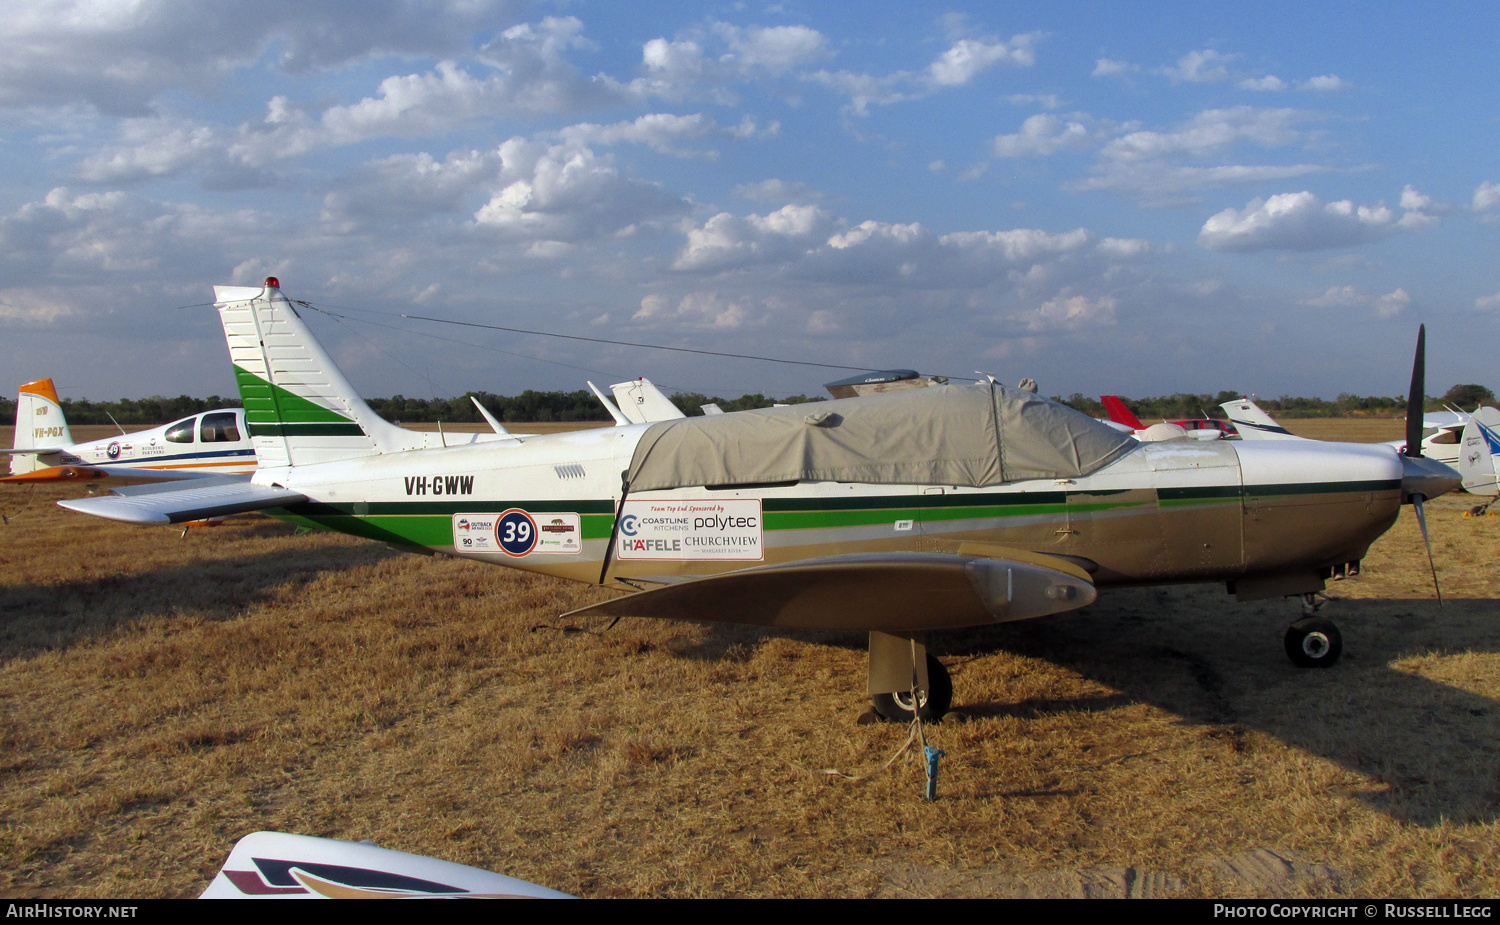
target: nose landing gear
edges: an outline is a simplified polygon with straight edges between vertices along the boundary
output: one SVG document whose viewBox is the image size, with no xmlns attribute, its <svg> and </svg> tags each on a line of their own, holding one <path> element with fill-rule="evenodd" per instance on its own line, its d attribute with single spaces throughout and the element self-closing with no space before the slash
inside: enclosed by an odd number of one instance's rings
<svg viewBox="0 0 1500 925">
<path fill-rule="evenodd" d="M 1342 652 L 1342 641 L 1340 632 L 1332 621 L 1315 615 L 1325 601 L 1318 595 L 1310 593 L 1303 595 L 1304 618 L 1289 626 L 1284 638 L 1285 649 L 1292 662 L 1300 667 L 1311 668 L 1329 668 L 1337 662 Z"/>
</svg>

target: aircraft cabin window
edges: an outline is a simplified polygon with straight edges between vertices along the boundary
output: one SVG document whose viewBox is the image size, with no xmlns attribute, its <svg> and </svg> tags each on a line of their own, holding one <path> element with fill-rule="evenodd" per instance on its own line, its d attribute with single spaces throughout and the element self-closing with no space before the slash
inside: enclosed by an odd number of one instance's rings
<svg viewBox="0 0 1500 925">
<path fill-rule="evenodd" d="M 200 431 L 200 442 L 206 443 L 213 442 L 238 442 L 241 438 L 238 430 L 235 413 L 230 412 L 222 412 L 203 415 Z"/>
<path fill-rule="evenodd" d="M 193 434 L 196 418 L 189 418 L 169 426 L 165 435 L 166 442 L 180 443 L 193 443 Z"/>
</svg>

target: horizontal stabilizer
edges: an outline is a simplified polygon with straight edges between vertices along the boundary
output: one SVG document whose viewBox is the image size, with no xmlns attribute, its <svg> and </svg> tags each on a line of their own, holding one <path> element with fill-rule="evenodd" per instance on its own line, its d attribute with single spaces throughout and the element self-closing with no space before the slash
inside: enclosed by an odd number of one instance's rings
<svg viewBox="0 0 1500 925">
<path fill-rule="evenodd" d="M 1086 606 L 1096 598 L 1094 586 L 1076 566 L 1060 561 L 1056 568 L 1020 561 L 977 556 L 919 553 L 851 555 L 756 567 L 656 588 L 573 611 L 569 616 L 630 616 L 813 629 L 909 632 L 1004 622 L 1053 614 Z"/>
<path fill-rule="evenodd" d="M 108 496 L 58 501 L 60 506 L 76 511 L 122 522 L 140 524 L 160 524 L 179 523 L 273 508 L 306 500 L 304 495 L 287 489 L 257 484 L 226 476 L 210 479 L 120 488 Z"/>
</svg>

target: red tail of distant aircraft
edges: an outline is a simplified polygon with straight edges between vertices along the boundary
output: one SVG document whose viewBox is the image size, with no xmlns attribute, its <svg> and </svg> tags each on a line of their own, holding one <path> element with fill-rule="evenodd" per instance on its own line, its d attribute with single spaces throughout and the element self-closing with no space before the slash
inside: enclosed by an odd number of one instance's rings
<svg viewBox="0 0 1500 925">
<path fill-rule="evenodd" d="M 1129 410 L 1120 397 L 1113 395 L 1103 395 L 1101 399 L 1109 420 L 1129 427 L 1136 431 L 1143 430 L 1144 426 L 1134 414 Z"/>
<path fill-rule="evenodd" d="M 1237 436 L 1237 430 L 1231 422 L 1215 419 L 1201 418 L 1166 422 L 1182 428 L 1197 439 L 1208 440 Z M 1105 395 L 1100 397 L 1109 421 L 1121 426 L 1131 428 L 1139 438 L 1142 431 L 1147 429 L 1128 408 L 1119 396 Z"/>
</svg>

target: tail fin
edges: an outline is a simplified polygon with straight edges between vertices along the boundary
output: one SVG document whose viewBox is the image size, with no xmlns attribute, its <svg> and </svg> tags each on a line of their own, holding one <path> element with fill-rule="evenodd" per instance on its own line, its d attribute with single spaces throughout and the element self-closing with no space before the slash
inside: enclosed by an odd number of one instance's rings
<svg viewBox="0 0 1500 925">
<path fill-rule="evenodd" d="M 52 381 L 49 377 L 20 385 L 17 401 L 14 437 L 14 449 L 56 449 L 71 446 L 74 441 Z M 11 460 L 11 474 L 19 474 L 32 472 L 48 467 L 33 454 L 15 454 Z"/>
<path fill-rule="evenodd" d="M 428 435 L 399 428 L 380 418 L 357 394 L 318 343 L 272 277 L 261 287 L 215 286 L 216 299 L 245 410 L 247 427 L 261 468 L 296 466 L 423 448 L 429 444 Z"/>
<path fill-rule="evenodd" d="M 1500 412 L 1493 408 L 1481 407 L 1471 416 L 1463 431 L 1462 445 L 1457 467 L 1462 477 L 1462 487 L 1472 494 L 1494 496 L 1500 493 L 1500 476 L 1497 472 L 1496 463 L 1500 461 Z"/>
<path fill-rule="evenodd" d="M 1242 440 L 1276 440 L 1301 439 L 1281 426 L 1252 400 L 1247 397 L 1220 404 L 1229 419 L 1234 425 Z"/>
<path fill-rule="evenodd" d="M 651 423 L 686 417 L 658 387 L 644 377 L 610 386 L 620 411 L 633 423 Z"/>
<path fill-rule="evenodd" d="M 1101 400 L 1109 420 L 1122 424 L 1138 431 L 1145 428 L 1138 418 L 1133 414 L 1119 397 L 1114 395 L 1101 396 Z"/>
</svg>

